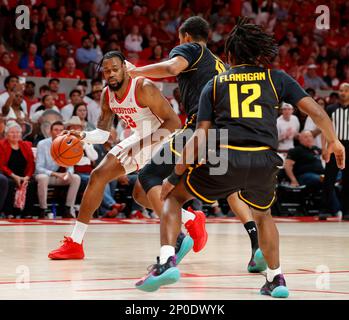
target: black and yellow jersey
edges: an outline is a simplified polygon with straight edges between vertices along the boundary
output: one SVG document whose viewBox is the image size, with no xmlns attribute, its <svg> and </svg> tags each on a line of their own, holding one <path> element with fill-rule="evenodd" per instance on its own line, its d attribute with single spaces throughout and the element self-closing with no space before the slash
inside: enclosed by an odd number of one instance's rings
<svg viewBox="0 0 349 320">
<path fill-rule="evenodd" d="M 205 46 L 195 43 L 186 43 L 175 47 L 170 53 L 168 57 L 173 58 L 179 55 L 188 61 L 189 66 L 177 76 L 178 83 L 182 102 L 189 120 L 194 114 L 197 114 L 200 95 L 202 90 L 209 80 L 210 80 L 216 75 L 227 70 L 224 63 L 217 57 Z"/>
<path fill-rule="evenodd" d="M 201 94 L 198 115 L 198 121 L 211 121 L 216 128 L 221 129 L 228 129 L 228 140 L 230 145 L 239 146 L 267 146 L 277 150 L 278 142 L 278 136 L 276 124 L 278 113 L 279 104 L 283 101 L 296 106 L 299 100 L 308 95 L 294 79 L 281 70 L 272 70 L 253 65 L 239 65 L 231 68 L 227 71 L 216 76 L 208 82 Z"/>
</svg>

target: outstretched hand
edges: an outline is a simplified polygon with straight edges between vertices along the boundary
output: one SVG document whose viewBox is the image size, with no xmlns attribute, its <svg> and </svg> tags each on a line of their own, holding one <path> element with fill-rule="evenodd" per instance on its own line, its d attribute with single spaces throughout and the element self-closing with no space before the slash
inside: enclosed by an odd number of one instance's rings
<svg viewBox="0 0 349 320">
<path fill-rule="evenodd" d="M 345 167 L 345 149 L 341 142 L 339 140 L 335 140 L 335 141 L 328 144 L 327 149 L 324 150 L 322 155 L 327 164 L 328 163 L 330 159 L 332 153 L 334 154 L 338 168 L 340 169 L 344 169 Z"/>
</svg>

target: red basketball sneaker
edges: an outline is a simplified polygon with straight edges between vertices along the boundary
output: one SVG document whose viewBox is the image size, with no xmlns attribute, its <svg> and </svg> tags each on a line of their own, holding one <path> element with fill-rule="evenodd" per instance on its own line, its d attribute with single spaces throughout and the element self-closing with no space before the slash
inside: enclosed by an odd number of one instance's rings
<svg viewBox="0 0 349 320">
<path fill-rule="evenodd" d="M 71 237 L 67 237 L 65 236 L 63 242 L 62 240 L 63 243 L 59 248 L 50 252 L 48 256 L 50 259 L 57 260 L 82 259 L 84 258 L 84 256 L 83 245 L 75 242 L 74 243 Z"/>
<path fill-rule="evenodd" d="M 204 213 L 201 211 L 194 211 L 190 206 L 187 210 L 192 213 L 196 216 L 194 220 L 190 220 L 185 223 L 185 226 L 189 234 L 193 240 L 194 241 L 193 250 L 194 252 L 198 252 L 202 250 L 205 246 L 207 242 L 208 236 L 207 232 L 205 228 L 206 217 Z"/>
</svg>

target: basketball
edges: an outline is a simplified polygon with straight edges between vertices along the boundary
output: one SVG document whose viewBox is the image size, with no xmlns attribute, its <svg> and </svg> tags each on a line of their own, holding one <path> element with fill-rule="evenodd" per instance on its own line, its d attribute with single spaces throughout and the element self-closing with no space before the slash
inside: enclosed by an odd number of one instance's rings
<svg viewBox="0 0 349 320">
<path fill-rule="evenodd" d="M 83 155 L 83 149 L 82 144 L 78 138 L 74 136 L 70 135 L 63 135 L 55 138 L 51 146 L 50 152 L 53 159 L 59 166 L 66 167 L 73 166 L 77 164 L 81 159 Z"/>
</svg>

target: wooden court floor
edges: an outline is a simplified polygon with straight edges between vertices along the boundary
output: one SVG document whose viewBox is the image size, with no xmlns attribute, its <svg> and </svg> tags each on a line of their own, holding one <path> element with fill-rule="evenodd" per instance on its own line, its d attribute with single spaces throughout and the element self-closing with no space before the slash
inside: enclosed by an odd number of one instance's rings
<svg viewBox="0 0 349 320">
<path fill-rule="evenodd" d="M 159 226 L 155 221 L 119 220 L 110 222 L 95 220 L 89 227 L 84 243 L 86 256 L 85 260 L 73 261 L 51 261 L 46 257 L 49 251 L 56 248 L 65 235 L 69 235 L 75 221 L 64 220 L 26 221 L 11 222 L 0 220 L 0 251 L 1 255 L 0 276 L 0 299 L 170 299 L 194 299 L 243 300 L 272 299 L 259 294 L 259 289 L 264 283 L 265 279 L 262 274 L 247 274 L 246 267 L 250 254 L 250 246 L 248 237 L 242 225 L 234 219 L 211 219 L 207 225 L 209 239 L 205 250 L 197 254 L 190 252 L 180 265 L 181 280 L 174 285 L 165 287 L 154 293 L 143 293 L 134 288 L 135 282 L 146 273 L 146 267 L 154 262 L 159 250 L 158 238 Z M 277 219 L 281 240 L 281 257 L 282 267 L 290 292 L 290 299 L 349 299 L 349 222 L 302 222 L 295 219 Z"/>
</svg>

